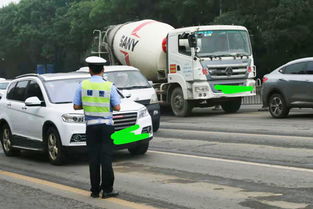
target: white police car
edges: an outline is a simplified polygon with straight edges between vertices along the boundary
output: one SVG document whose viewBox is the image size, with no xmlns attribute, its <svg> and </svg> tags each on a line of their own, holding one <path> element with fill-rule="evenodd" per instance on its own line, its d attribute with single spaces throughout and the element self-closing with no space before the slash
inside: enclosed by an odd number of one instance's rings
<svg viewBox="0 0 313 209">
<path fill-rule="evenodd" d="M 0 138 L 4 152 L 8 156 L 12 156 L 18 154 L 20 150 L 30 150 L 46 152 L 52 164 L 62 164 L 70 151 L 79 150 L 77 151 L 85 150 L 86 146 L 86 142 L 85 131 L 86 127 L 84 119 L 83 111 L 74 111 L 72 101 L 78 84 L 83 80 L 89 78 L 88 74 L 68 73 L 57 73 L 55 74 L 43 74 L 45 75 L 29 74 L 21 76 L 11 82 L 4 97 L 0 101 Z M 135 134 L 148 133 L 149 138 L 137 142 L 116 146 L 117 149 L 127 148 L 133 154 L 143 154 L 147 151 L 150 141 L 153 137 L 152 125 L 151 118 L 145 106 L 134 102 L 131 99 L 121 98 L 121 112 L 114 112 L 113 117 L 115 130 L 120 130 L 137 124 L 141 127 L 133 133 Z"/>
</svg>

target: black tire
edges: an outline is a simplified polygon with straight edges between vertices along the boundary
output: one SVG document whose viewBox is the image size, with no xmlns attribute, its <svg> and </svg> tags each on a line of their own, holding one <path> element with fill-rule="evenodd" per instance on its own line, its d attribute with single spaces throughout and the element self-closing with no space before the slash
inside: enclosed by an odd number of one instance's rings
<svg viewBox="0 0 313 209">
<path fill-rule="evenodd" d="M 290 108 L 288 107 L 286 102 L 284 98 L 281 94 L 274 94 L 270 97 L 268 105 L 269 107 L 269 111 L 273 118 L 285 118 L 289 114 Z"/>
<path fill-rule="evenodd" d="M 192 111 L 193 107 L 192 102 L 184 99 L 183 93 L 181 88 L 180 87 L 176 87 L 172 92 L 171 95 L 171 105 L 173 113 L 177 116 L 181 117 L 185 117 L 190 115 Z"/>
<path fill-rule="evenodd" d="M 61 141 L 60 136 L 56 128 L 54 127 L 49 127 L 46 133 L 45 137 L 46 150 L 48 158 L 51 164 L 56 165 L 61 165 L 65 163 L 66 158 L 66 154 Z"/>
<path fill-rule="evenodd" d="M 242 101 L 241 97 L 240 97 L 235 100 L 228 101 L 222 104 L 221 103 L 222 109 L 225 111 L 223 112 L 230 113 L 234 113 L 238 112 L 239 108 L 240 109 Z"/>
<path fill-rule="evenodd" d="M 6 156 L 16 156 L 20 154 L 20 150 L 16 149 L 15 150 L 12 146 L 12 134 L 10 128 L 7 124 L 3 124 L 2 128 L 1 126 L 0 136 L 2 147 L 4 152 Z"/>
<path fill-rule="evenodd" d="M 145 142 L 147 143 L 141 143 L 139 144 L 135 147 L 130 148 L 128 149 L 131 154 L 134 155 L 142 155 L 146 153 L 149 147 L 149 142 Z"/>
<path fill-rule="evenodd" d="M 153 126 L 153 132 L 157 132 L 159 128 L 160 124 L 160 119 L 157 120 L 152 122 L 154 123 L 152 124 Z"/>
</svg>

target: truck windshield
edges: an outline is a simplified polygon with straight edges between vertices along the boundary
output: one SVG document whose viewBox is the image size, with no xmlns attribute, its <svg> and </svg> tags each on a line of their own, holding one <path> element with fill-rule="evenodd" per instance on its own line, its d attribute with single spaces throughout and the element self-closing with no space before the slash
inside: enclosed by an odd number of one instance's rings
<svg viewBox="0 0 313 209">
<path fill-rule="evenodd" d="M 104 79 L 105 79 L 114 83 L 117 88 L 121 90 L 126 89 L 132 89 L 147 88 L 151 88 L 150 84 L 149 83 L 145 77 L 138 71 L 134 70 L 129 70 L 125 71 L 119 71 L 105 72 L 104 75 Z"/>
<path fill-rule="evenodd" d="M 209 30 L 205 31 L 200 31 L 196 32 L 197 40 L 197 47 L 198 45 L 197 55 L 200 57 L 212 57 L 235 56 L 247 56 L 251 55 L 251 48 L 249 36 L 247 31 L 241 30 Z"/>
</svg>

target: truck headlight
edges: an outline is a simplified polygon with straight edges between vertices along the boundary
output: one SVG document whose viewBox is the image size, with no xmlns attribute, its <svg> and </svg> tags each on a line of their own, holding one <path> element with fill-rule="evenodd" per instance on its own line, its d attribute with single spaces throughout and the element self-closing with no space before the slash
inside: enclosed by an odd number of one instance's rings
<svg viewBox="0 0 313 209">
<path fill-rule="evenodd" d="M 67 123 L 84 123 L 85 121 L 84 115 L 83 114 L 71 113 L 67 113 L 69 114 L 64 114 L 61 116 L 63 121 Z"/>
<path fill-rule="evenodd" d="M 148 115 L 148 112 L 146 108 L 142 108 L 141 110 L 140 108 L 138 115 L 138 119 L 145 117 Z"/>
<path fill-rule="evenodd" d="M 197 86 L 199 87 L 195 87 L 195 92 L 208 92 L 209 91 L 209 87 L 207 86 Z"/>
<path fill-rule="evenodd" d="M 150 100 L 150 104 L 153 104 L 158 103 L 158 99 L 156 93 L 154 93 L 151 98 Z"/>
</svg>

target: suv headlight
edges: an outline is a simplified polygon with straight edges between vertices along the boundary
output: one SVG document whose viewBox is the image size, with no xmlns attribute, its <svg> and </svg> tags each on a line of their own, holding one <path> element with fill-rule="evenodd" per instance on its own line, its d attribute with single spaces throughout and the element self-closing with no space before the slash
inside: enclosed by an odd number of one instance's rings
<svg viewBox="0 0 313 209">
<path fill-rule="evenodd" d="M 140 108 L 138 115 L 138 119 L 145 117 L 148 115 L 148 112 L 146 108 L 142 108 L 141 110 Z"/>
<path fill-rule="evenodd" d="M 156 93 L 154 93 L 151 98 L 150 100 L 150 104 L 153 104 L 158 103 L 158 99 Z"/>
<path fill-rule="evenodd" d="M 84 123 L 85 121 L 84 115 L 82 114 L 72 113 L 68 113 L 70 114 L 63 114 L 62 116 L 62 120 L 67 123 Z"/>
</svg>

